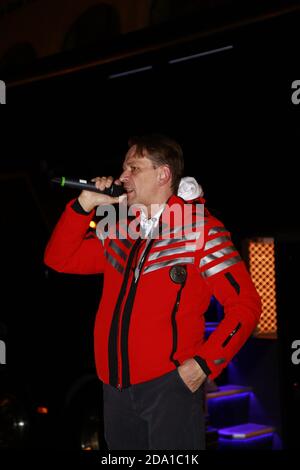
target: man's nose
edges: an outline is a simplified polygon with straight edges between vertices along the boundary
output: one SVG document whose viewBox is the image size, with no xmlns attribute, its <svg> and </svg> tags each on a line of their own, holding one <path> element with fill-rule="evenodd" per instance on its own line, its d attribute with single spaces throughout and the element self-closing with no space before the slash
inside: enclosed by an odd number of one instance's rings
<svg viewBox="0 0 300 470">
<path fill-rule="evenodd" d="M 127 170 L 124 170 L 120 176 L 119 178 L 122 183 L 126 182 L 127 180 L 128 182 L 129 174 Z"/>
</svg>

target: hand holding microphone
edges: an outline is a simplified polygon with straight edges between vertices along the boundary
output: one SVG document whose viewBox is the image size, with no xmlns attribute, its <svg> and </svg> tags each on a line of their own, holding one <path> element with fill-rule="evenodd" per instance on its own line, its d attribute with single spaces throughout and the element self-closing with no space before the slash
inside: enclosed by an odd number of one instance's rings
<svg viewBox="0 0 300 470">
<path fill-rule="evenodd" d="M 64 187 L 83 189 L 78 198 L 80 204 L 87 213 L 99 205 L 115 204 L 121 202 L 126 198 L 126 195 L 124 189 L 120 180 L 115 180 L 111 177 L 98 177 L 88 181 L 84 179 L 74 179 L 62 177 L 60 178 L 53 178 L 51 183 L 57 183 Z"/>
<path fill-rule="evenodd" d="M 94 190 L 83 190 L 79 196 L 78 201 L 85 211 L 89 212 L 97 206 L 101 205 L 114 204 L 121 202 L 126 198 L 123 187 L 121 186 L 121 182 L 117 179 L 114 183 L 113 177 L 97 177 L 91 180 L 91 182 L 95 183 L 95 187 L 99 192 L 94 192 Z"/>
</svg>

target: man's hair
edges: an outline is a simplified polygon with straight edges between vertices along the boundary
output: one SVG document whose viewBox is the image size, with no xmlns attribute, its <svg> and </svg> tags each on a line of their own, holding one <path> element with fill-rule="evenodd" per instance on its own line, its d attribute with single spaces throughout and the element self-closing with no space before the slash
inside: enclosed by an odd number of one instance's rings
<svg viewBox="0 0 300 470">
<path fill-rule="evenodd" d="M 136 146 L 137 148 L 137 154 L 142 157 L 145 156 L 144 151 L 146 150 L 148 154 L 147 156 L 152 162 L 154 166 L 158 166 L 167 165 L 170 169 L 172 176 L 172 181 L 171 188 L 173 193 L 177 193 L 178 187 L 181 179 L 183 175 L 184 165 L 183 152 L 181 146 L 174 140 L 166 136 L 159 134 L 151 134 L 147 135 L 131 137 L 128 143 L 129 147 Z"/>
</svg>

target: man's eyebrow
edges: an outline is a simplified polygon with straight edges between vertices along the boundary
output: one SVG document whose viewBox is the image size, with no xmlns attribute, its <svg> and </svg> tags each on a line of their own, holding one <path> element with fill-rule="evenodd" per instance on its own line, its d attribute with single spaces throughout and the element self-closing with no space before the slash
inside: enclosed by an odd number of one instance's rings
<svg viewBox="0 0 300 470">
<path fill-rule="evenodd" d="M 125 170 L 125 167 L 128 166 L 132 166 L 134 164 L 135 167 L 138 163 L 134 160 L 130 160 L 132 161 L 128 160 L 130 161 L 124 163 L 123 166 L 123 170 Z"/>
</svg>

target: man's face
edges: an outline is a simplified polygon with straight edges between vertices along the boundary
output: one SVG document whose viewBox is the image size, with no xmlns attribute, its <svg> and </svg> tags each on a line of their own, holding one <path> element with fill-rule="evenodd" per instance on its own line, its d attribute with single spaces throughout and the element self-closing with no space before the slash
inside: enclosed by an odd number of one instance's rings
<svg viewBox="0 0 300 470">
<path fill-rule="evenodd" d="M 160 187 L 158 183 L 159 167 L 155 168 L 152 161 L 146 156 L 149 154 L 145 151 L 142 157 L 136 153 L 136 146 L 132 146 L 127 153 L 123 165 L 123 172 L 120 177 L 121 182 L 122 181 L 127 192 L 128 204 L 129 206 L 133 204 L 142 204 L 149 207 L 151 203 L 155 202 L 155 196 Z"/>
</svg>

